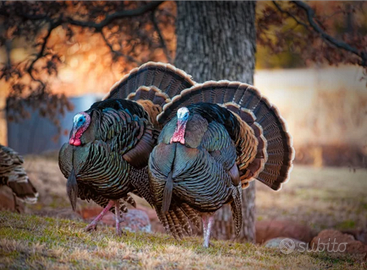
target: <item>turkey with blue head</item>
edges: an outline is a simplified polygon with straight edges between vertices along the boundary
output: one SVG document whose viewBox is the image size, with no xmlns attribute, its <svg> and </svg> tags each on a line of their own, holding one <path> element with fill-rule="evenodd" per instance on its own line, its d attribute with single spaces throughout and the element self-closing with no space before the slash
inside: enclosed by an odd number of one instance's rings
<svg viewBox="0 0 367 270">
<path fill-rule="evenodd" d="M 274 190 L 279 190 L 289 177 L 294 155 L 291 139 L 285 124 L 276 107 L 272 105 L 252 86 L 238 82 L 222 81 L 216 82 L 210 81 L 202 84 L 197 84 L 189 89 L 184 90 L 169 103 L 165 105 L 163 111 L 158 117 L 158 122 L 165 125 L 158 138 L 158 144 L 152 151 L 149 161 L 149 173 L 154 205 L 165 228 L 177 238 L 183 237 L 181 228 L 176 226 L 171 217 L 171 213 L 175 208 L 184 206 L 199 215 L 202 219 L 204 238 L 204 248 L 209 246 L 210 231 L 214 220 L 214 213 L 225 204 L 230 204 L 235 228 L 235 235 L 239 235 L 242 224 L 242 190 L 248 186 L 250 181 L 257 179 Z"/>
<path fill-rule="evenodd" d="M 156 120 L 156 116 L 161 112 L 164 105 L 169 102 L 170 98 L 178 94 L 184 89 L 191 87 L 194 83 L 189 75 L 171 65 L 167 64 L 149 62 L 133 70 L 120 81 L 115 84 L 104 100 L 94 103 L 89 109 L 74 116 L 69 142 L 64 144 L 59 153 L 59 166 L 62 172 L 67 179 L 67 192 L 73 209 L 75 210 L 77 198 L 84 200 L 92 200 L 105 209 L 87 226 L 86 230 L 95 230 L 98 222 L 108 211 L 114 212 L 116 217 L 116 232 L 121 235 L 120 224 L 120 214 L 127 211 L 126 202 L 135 206 L 135 202 L 129 194 L 134 193 L 146 199 L 152 205 L 153 201 L 149 188 L 148 171 L 147 166 L 150 153 L 157 142 L 161 126 Z M 183 212 L 182 208 L 173 210 L 180 216 Z"/>
</svg>

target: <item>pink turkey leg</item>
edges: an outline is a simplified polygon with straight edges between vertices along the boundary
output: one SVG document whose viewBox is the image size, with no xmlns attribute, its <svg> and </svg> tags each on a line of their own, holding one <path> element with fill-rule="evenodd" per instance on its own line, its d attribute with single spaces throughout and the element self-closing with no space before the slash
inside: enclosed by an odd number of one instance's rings
<svg viewBox="0 0 367 270">
<path fill-rule="evenodd" d="M 214 216 L 210 215 L 211 216 L 204 215 L 203 217 L 202 215 L 203 226 L 203 230 L 204 242 L 203 247 L 208 248 L 210 243 L 209 241 L 210 237 L 210 234 L 211 228 L 213 224 L 214 220 Z"/>
<path fill-rule="evenodd" d="M 111 200 L 110 200 L 108 204 L 96 218 L 87 226 L 85 230 L 87 231 L 96 230 L 97 224 L 110 209 L 111 207 L 115 205 L 115 201 Z"/>
</svg>

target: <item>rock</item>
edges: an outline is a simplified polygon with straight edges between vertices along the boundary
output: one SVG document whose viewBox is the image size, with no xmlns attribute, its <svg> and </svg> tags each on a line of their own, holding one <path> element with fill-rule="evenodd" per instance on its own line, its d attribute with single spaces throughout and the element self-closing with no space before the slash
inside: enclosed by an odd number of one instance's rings
<svg viewBox="0 0 367 270">
<path fill-rule="evenodd" d="M 293 221 L 281 220 L 265 220 L 256 222 L 256 243 L 261 244 L 271 239 L 282 237 L 296 239 L 300 241 L 309 243 L 315 235 L 309 227 L 299 224 Z"/>
<path fill-rule="evenodd" d="M 140 231 L 147 232 L 151 233 L 151 226 L 149 218 L 146 212 L 145 212 L 141 210 L 133 209 L 129 209 L 128 213 L 124 214 L 122 219 L 121 226 L 124 229 L 134 232 Z"/>
<path fill-rule="evenodd" d="M 363 244 L 367 245 L 367 230 L 362 229 L 362 230 L 355 229 L 352 229 L 348 230 L 342 230 L 341 232 L 345 234 L 349 234 L 353 236 L 355 240 L 361 241 Z"/>
<path fill-rule="evenodd" d="M 141 210 L 133 209 L 129 209 L 127 213 L 123 213 L 121 219 L 122 220 L 120 224 L 122 229 L 133 232 L 141 231 L 146 232 L 151 232 L 151 224 L 148 216 L 146 212 Z M 84 209 L 81 214 L 83 218 L 85 218 L 89 222 L 91 221 L 101 212 L 102 208 L 93 208 L 91 209 Z M 111 226 L 115 226 L 115 217 L 113 213 L 109 212 L 102 218 L 101 222 Z"/>
<path fill-rule="evenodd" d="M 164 233 L 166 232 L 163 226 L 159 220 L 157 216 L 156 212 L 153 208 L 137 204 L 136 209 L 141 210 L 147 213 L 148 216 L 151 224 L 151 228 L 152 232 L 157 233 Z"/>
<path fill-rule="evenodd" d="M 295 239 L 283 237 L 279 237 L 277 238 L 271 239 L 265 242 L 265 247 L 279 249 L 282 253 L 287 254 L 289 254 L 295 251 L 303 252 L 307 250 L 308 244 L 302 241 Z"/>
<path fill-rule="evenodd" d="M 342 232 L 335 230 L 323 230 L 312 240 L 310 246 L 313 250 L 317 249 L 321 251 L 340 253 L 359 254 L 367 254 L 367 245 L 366 245 L 359 241 L 355 240 L 353 236 L 349 234 L 343 234 Z"/>
</svg>

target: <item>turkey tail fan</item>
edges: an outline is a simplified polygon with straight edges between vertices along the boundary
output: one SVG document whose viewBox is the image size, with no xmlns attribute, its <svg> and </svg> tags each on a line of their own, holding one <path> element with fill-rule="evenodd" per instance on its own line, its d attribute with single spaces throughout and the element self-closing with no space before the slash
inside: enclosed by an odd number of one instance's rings
<svg viewBox="0 0 367 270">
<path fill-rule="evenodd" d="M 239 118 L 246 124 L 241 129 L 241 134 L 247 131 L 246 127 L 250 127 L 253 132 L 254 136 L 250 136 L 247 140 L 242 140 L 242 145 L 240 142 L 240 147 L 241 151 L 238 155 L 237 164 L 241 164 L 239 167 L 241 172 L 240 177 L 243 190 L 248 187 L 249 183 L 252 179 L 257 177 L 259 173 L 263 170 L 268 157 L 266 152 L 267 144 L 266 138 L 264 137 L 262 129 L 260 125 L 256 121 L 256 117 L 251 111 L 241 108 L 237 103 L 230 102 L 223 105 L 232 112 Z M 248 151 L 254 151 L 256 148 L 256 155 L 249 159 Z M 247 142 L 254 138 L 255 136 L 256 140 L 249 144 Z M 247 145 L 252 146 L 254 147 L 247 147 L 247 153 L 243 147 Z M 246 153 L 244 156 L 243 153 Z"/>
<path fill-rule="evenodd" d="M 262 96 L 258 90 L 252 86 L 246 85 L 239 87 L 232 102 L 237 104 L 243 111 L 255 116 L 255 126 L 258 128 L 254 128 L 255 133 L 261 132 L 264 139 L 265 158 L 265 163 L 262 169 L 257 172 L 257 176 L 255 178 L 275 190 L 280 190 L 283 183 L 286 183 L 293 165 L 292 162 L 294 158 L 294 150 L 292 146 L 292 140 L 291 136 L 288 132 L 287 126 L 285 121 L 281 116 L 277 108 L 269 102 L 267 98 Z M 253 163 L 249 165 L 249 168 L 255 166 L 257 165 Z M 255 163 L 259 160 L 254 159 Z"/>
<path fill-rule="evenodd" d="M 163 107 L 163 111 L 158 117 L 158 122 L 162 124 L 167 122 L 176 115 L 176 111 L 181 107 L 188 106 L 188 105 L 197 103 L 204 102 L 219 104 L 223 104 L 230 101 L 234 98 L 235 93 L 240 84 L 239 82 L 221 81 L 208 81 L 201 84 L 197 84 L 189 88 L 182 91 L 180 95 L 175 96 L 171 101 Z"/>
<path fill-rule="evenodd" d="M 285 120 L 281 117 L 277 107 L 273 106 L 266 98 L 262 98 L 261 101 L 253 111 L 256 117 L 256 121 L 261 127 L 267 144 L 266 148 L 267 160 L 263 169 L 257 177 L 257 179 L 275 190 L 280 190 L 283 183 L 286 183 L 288 179 L 293 166 L 292 162 L 293 162 L 295 154 L 292 144 L 292 138 L 288 131 Z"/>
<path fill-rule="evenodd" d="M 172 65 L 158 62 L 149 62 L 137 68 L 133 69 L 130 73 L 126 75 L 112 87 L 110 91 L 103 99 L 123 99 L 127 98 L 129 94 L 136 91 L 139 87 L 144 86 L 148 87 L 150 86 L 154 86 L 170 97 L 172 97 L 180 93 L 184 89 L 188 88 L 195 84 L 190 75 Z"/>
<path fill-rule="evenodd" d="M 208 81 L 201 84 L 197 84 L 188 89 L 183 90 L 180 95 L 175 96 L 171 101 L 163 107 L 163 111 L 158 117 L 158 122 L 162 124 L 168 122 L 171 118 L 175 116 L 176 112 L 180 107 L 187 106 L 191 104 L 199 103 L 204 102 L 208 103 L 221 104 L 232 101 L 235 95 L 237 89 L 241 83 L 237 82 L 223 81 Z"/>
<path fill-rule="evenodd" d="M 256 148 L 256 156 L 245 163 L 238 164 L 241 172 L 241 181 L 244 189 L 250 180 L 256 179 L 275 190 L 280 190 L 283 183 L 287 182 L 292 166 L 292 162 L 294 158 L 294 150 L 292 146 L 292 139 L 287 129 L 286 123 L 280 115 L 277 108 L 270 103 L 256 88 L 250 85 L 238 82 L 222 81 L 209 81 L 202 84 L 197 84 L 190 88 L 182 91 L 180 95 L 174 97 L 170 103 L 166 104 L 163 108 L 163 112 L 158 115 L 157 119 L 160 124 L 165 123 L 175 116 L 177 110 L 182 107 L 195 103 L 205 102 L 221 104 L 241 119 L 241 131 L 247 131 L 250 126 L 252 135 L 257 139 Z M 244 146 L 246 142 L 242 142 Z"/>
</svg>

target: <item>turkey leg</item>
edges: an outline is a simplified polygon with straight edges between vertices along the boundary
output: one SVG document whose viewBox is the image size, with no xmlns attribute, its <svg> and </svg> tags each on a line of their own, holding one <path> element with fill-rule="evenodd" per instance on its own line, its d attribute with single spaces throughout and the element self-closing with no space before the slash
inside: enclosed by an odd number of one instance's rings
<svg viewBox="0 0 367 270">
<path fill-rule="evenodd" d="M 17 199 L 15 193 L 13 193 L 14 203 L 14 209 L 19 213 L 21 213 Z"/>
<path fill-rule="evenodd" d="M 202 216 L 203 226 L 203 230 L 204 242 L 203 247 L 208 248 L 210 243 L 209 243 L 211 227 L 212 227 L 214 220 L 214 216 L 212 215 L 204 215 Z"/>
<path fill-rule="evenodd" d="M 122 230 L 121 232 L 120 225 L 120 221 L 121 223 L 120 216 L 120 204 L 118 200 L 116 201 L 115 202 L 115 216 L 116 228 L 116 232 L 118 236 L 121 236 Z"/>
<path fill-rule="evenodd" d="M 112 207 L 115 205 L 115 201 L 111 199 L 107 205 L 97 217 L 87 226 L 85 230 L 87 231 L 96 230 L 97 224 L 110 209 Z"/>
</svg>

